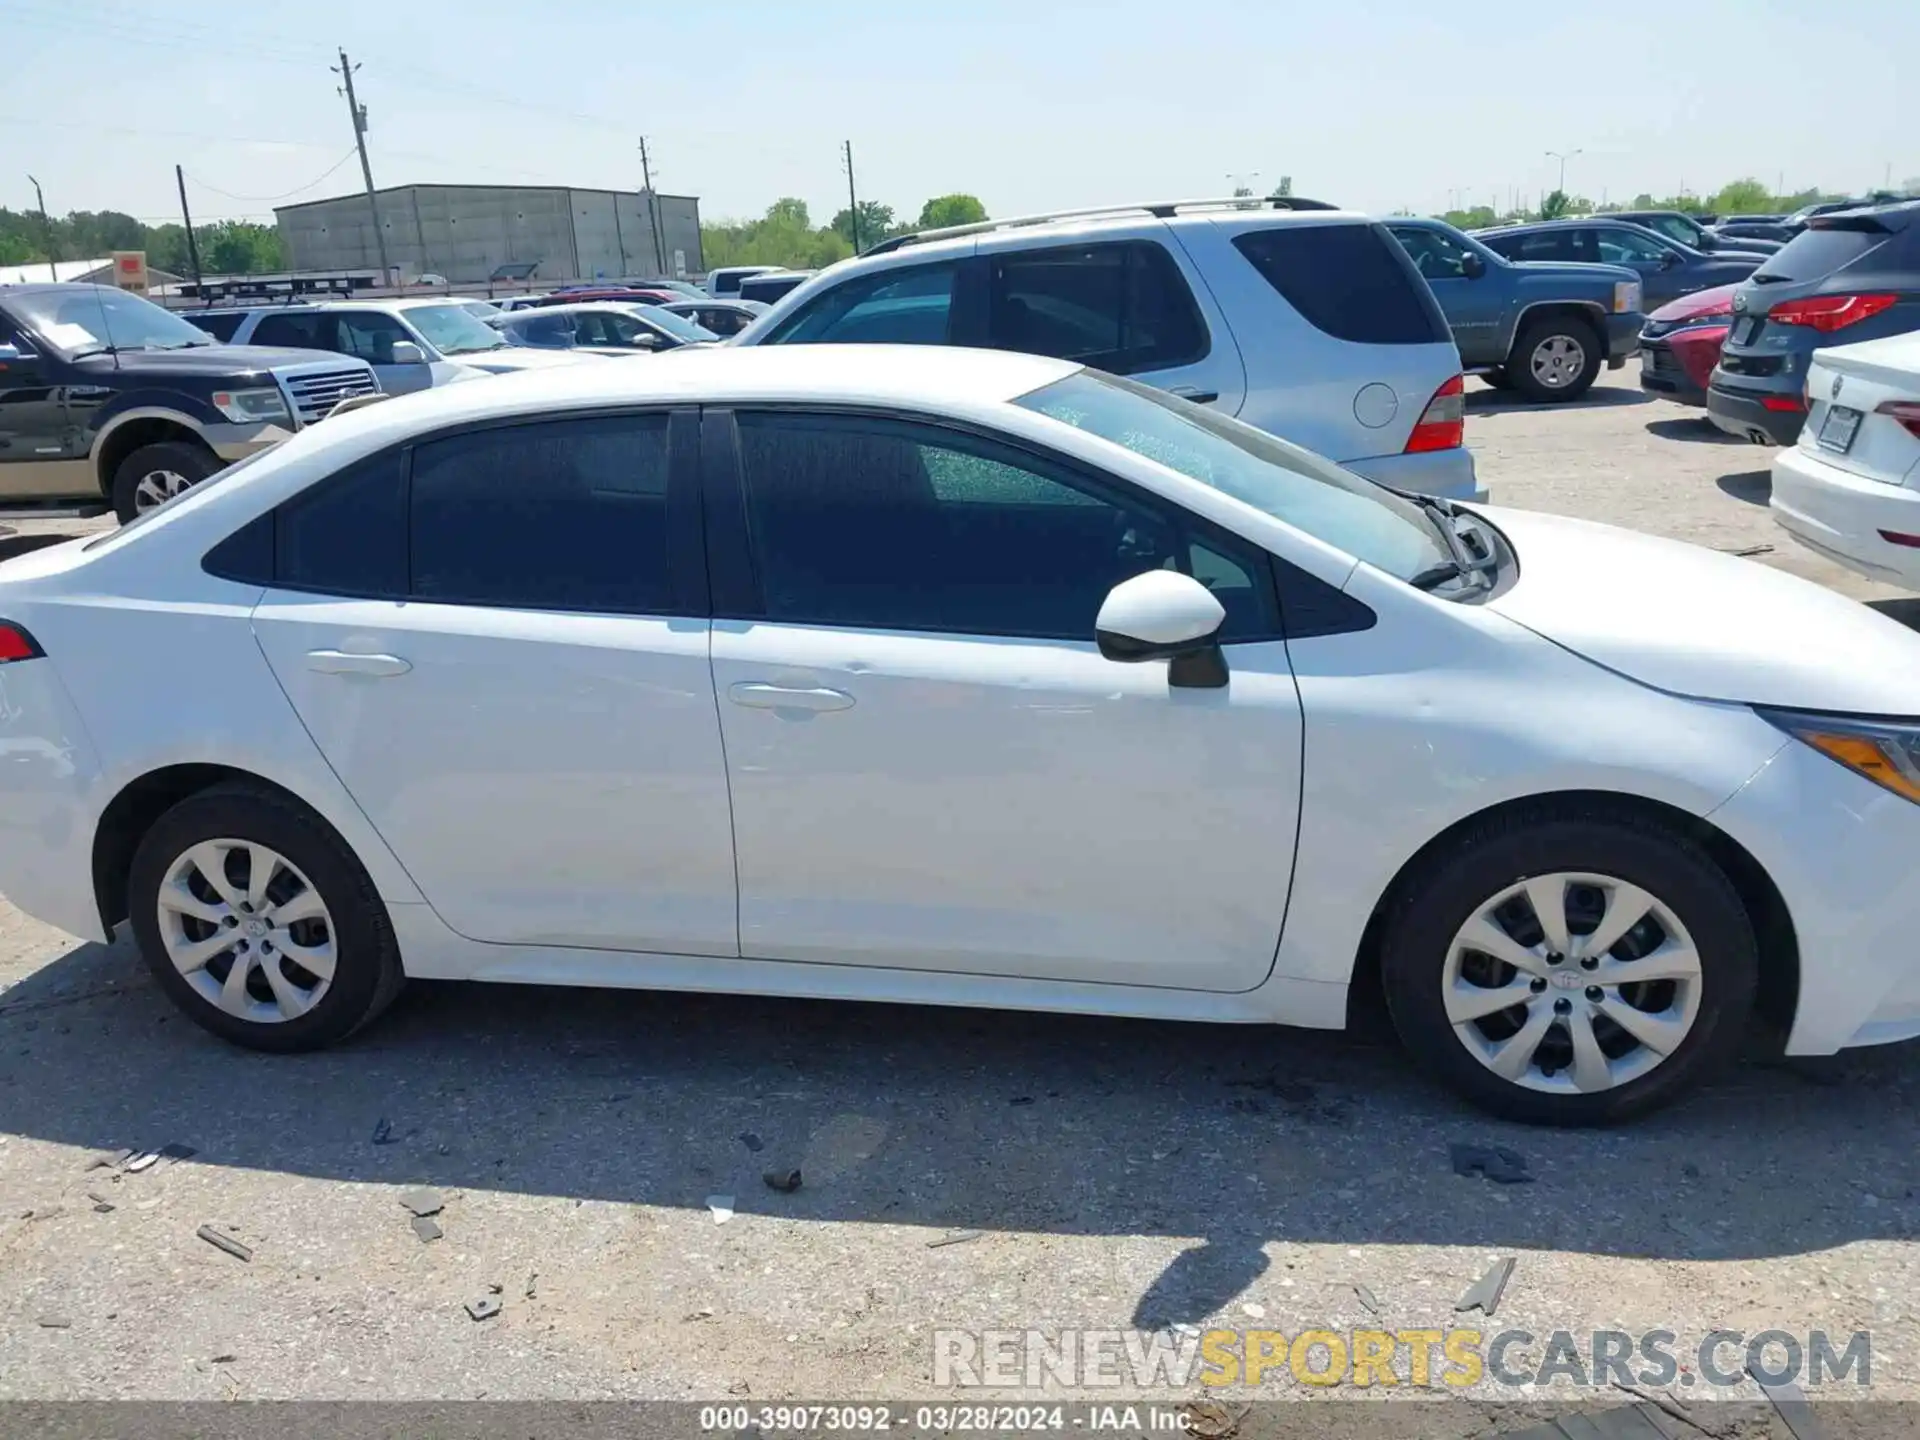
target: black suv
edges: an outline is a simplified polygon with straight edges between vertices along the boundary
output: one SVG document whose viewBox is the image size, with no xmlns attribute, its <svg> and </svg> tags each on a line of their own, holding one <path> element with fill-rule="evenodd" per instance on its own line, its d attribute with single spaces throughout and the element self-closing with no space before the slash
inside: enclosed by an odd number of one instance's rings
<svg viewBox="0 0 1920 1440">
<path fill-rule="evenodd" d="M 109 287 L 71 283 L 0 286 L 0 500 L 105 500 L 124 522 L 224 467 L 324 417 L 343 399 L 379 391 L 373 370 L 362 361 L 305 350 L 225 345 L 145 298 Z"/>
</svg>

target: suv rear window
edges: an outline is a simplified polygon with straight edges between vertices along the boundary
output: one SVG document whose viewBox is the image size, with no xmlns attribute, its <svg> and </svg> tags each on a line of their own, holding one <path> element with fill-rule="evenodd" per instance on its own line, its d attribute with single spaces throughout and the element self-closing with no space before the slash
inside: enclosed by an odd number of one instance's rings
<svg viewBox="0 0 1920 1440">
<path fill-rule="evenodd" d="M 1752 278 L 1757 283 L 1808 282 L 1818 280 L 1859 259 L 1891 238 L 1889 232 L 1877 222 L 1864 218 L 1839 226 L 1828 224 L 1807 228 L 1768 259 Z"/>
<path fill-rule="evenodd" d="M 1147 240 L 1017 251 L 993 258 L 989 291 L 988 343 L 993 347 L 1072 360 L 1118 375 L 1179 367 L 1203 359 L 1209 351 L 1208 331 L 1180 268 L 1162 245 Z"/>
<path fill-rule="evenodd" d="M 1234 237 L 1232 242 L 1268 283 L 1312 325 L 1335 338 L 1363 344 L 1411 344 L 1450 343 L 1451 335 L 1440 309 L 1402 249 L 1375 224 L 1303 224 L 1288 223 L 1249 231 Z"/>
<path fill-rule="evenodd" d="M 199 313 L 188 311 L 178 312 L 191 324 L 222 341 L 230 341 L 246 316 L 246 312 Z"/>
</svg>

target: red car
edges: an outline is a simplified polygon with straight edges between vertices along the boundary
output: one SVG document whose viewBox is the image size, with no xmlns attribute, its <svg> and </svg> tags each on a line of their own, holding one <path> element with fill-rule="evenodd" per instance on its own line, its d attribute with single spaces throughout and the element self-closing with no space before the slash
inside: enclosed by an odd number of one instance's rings
<svg viewBox="0 0 1920 1440">
<path fill-rule="evenodd" d="M 1732 298 L 1739 284 L 1729 284 L 1684 295 L 1655 310 L 1648 318 L 1640 334 L 1642 388 L 1682 403 L 1705 407 L 1707 386 L 1728 334 L 1732 316 Z"/>
</svg>

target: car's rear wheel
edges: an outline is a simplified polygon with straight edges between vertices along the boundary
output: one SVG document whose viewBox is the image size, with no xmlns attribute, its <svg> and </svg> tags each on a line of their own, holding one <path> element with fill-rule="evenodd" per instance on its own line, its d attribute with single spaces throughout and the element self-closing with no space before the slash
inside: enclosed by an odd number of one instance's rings
<svg viewBox="0 0 1920 1440">
<path fill-rule="evenodd" d="M 1536 401 L 1567 402 L 1585 393 L 1597 378 L 1603 358 L 1599 340 L 1591 325 L 1573 316 L 1549 316 L 1528 321 L 1517 337 L 1504 368 L 1514 389 Z"/>
<path fill-rule="evenodd" d="M 1758 962 L 1751 921 L 1728 879 L 1693 842 L 1641 818 L 1599 815 L 1496 820 L 1464 836 L 1408 885 L 1389 918 L 1382 957 L 1385 994 L 1396 1028 L 1415 1059 L 1482 1107 L 1507 1118 L 1536 1123 L 1586 1126 L 1622 1120 L 1669 1102 L 1721 1065 L 1737 1047 L 1754 1004 Z"/>
<path fill-rule="evenodd" d="M 223 463 L 207 449 L 181 441 L 166 441 L 140 447 L 127 456 L 116 469 L 111 486 L 111 496 L 118 520 L 123 524 L 193 486 L 222 468 Z"/>
<path fill-rule="evenodd" d="M 231 783 L 202 791 L 178 803 L 158 820 L 136 850 L 129 879 L 131 925 L 146 961 L 172 999 L 196 1022 L 221 1037 L 255 1049 L 284 1052 L 314 1049 L 340 1040 L 379 1014 L 398 992 L 403 977 L 389 917 L 364 868 L 328 826 L 285 797 L 263 788 Z"/>
</svg>

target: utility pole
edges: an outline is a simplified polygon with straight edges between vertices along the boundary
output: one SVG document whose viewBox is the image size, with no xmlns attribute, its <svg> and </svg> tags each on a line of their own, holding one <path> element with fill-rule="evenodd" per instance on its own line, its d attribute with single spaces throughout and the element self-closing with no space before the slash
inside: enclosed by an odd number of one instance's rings
<svg viewBox="0 0 1920 1440">
<path fill-rule="evenodd" d="M 1559 182 L 1556 188 L 1565 194 L 1565 173 L 1567 160 L 1578 156 L 1584 153 L 1583 148 L 1564 153 L 1549 151 L 1545 152 L 1547 158 L 1557 159 L 1559 163 Z"/>
<path fill-rule="evenodd" d="M 340 52 L 340 64 L 336 71 L 343 78 L 343 93 L 348 100 L 382 274 L 382 285 L 392 285 L 395 278 L 389 262 L 377 198 L 365 141 L 368 113 L 356 100 L 352 77 L 356 68 L 350 62 L 343 48 Z"/>
<path fill-rule="evenodd" d="M 650 231 L 653 239 L 657 270 L 660 275 L 665 276 L 668 266 L 665 250 L 663 233 L 658 212 L 657 197 L 654 192 L 646 136 L 641 136 L 639 144 Z"/>
<path fill-rule="evenodd" d="M 184 184 L 184 174 L 181 166 L 176 164 L 176 177 L 188 249 L 195 282 L 197 286 L 203 285 L 203 275 Z"/>
<path fill-rule="evenodd" d="M 852 232 L 852 246 L 857 255 L 862 249 L 860 225 L 860 217 L 856 195 L 854 172 L 850 140 L 842 142 L 849 187 L 849 213 Z"/>
<path fill-rule="evenodd" d="M 54 281 L 58 282 L 57 258 L 51 223 L 46 211 L 40 183 L 36 178 L 29 174 L 28 178 L 35 188 L 37 208 L 43 225 L 43 242 L 47 250 L 50 276 Z"/>
</svg>

